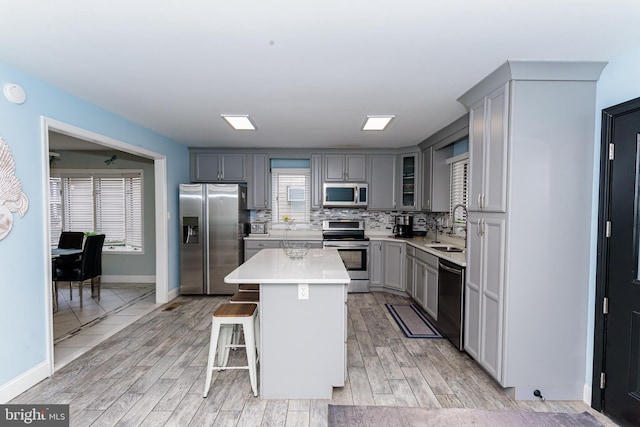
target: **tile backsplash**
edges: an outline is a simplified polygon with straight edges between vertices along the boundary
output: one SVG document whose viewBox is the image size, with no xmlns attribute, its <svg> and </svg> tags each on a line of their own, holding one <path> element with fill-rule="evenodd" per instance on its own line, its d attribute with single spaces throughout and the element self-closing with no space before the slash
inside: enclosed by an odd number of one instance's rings
<svg viewBox="0 0 640 427">
<path fill-rule="evenodd" d="M 310 216 L 310 228 L 320 230 L 321 226 L 323 220 L 334 219 L 353 219 L 364 220 L 366 230 L 375 231 L 379 231 L 392 230 L 395 216 L 407 214 L 413 215 L 413 231 L 428 231 L 433 230 L 434 223 L 438 223 L 438 232 L 449 232 L 451 228 L 447 226 L 449 216 L 448 212 L 439 212 L 435 213 L 429 212 L 382 211 L 370 211 L 363 209 L 329 208 L 325 209 L 312 210 Z M 256 221 L 271 222 L 271 210 L 257 210 L 251 212 L 251 217 Z"/>
</svg>

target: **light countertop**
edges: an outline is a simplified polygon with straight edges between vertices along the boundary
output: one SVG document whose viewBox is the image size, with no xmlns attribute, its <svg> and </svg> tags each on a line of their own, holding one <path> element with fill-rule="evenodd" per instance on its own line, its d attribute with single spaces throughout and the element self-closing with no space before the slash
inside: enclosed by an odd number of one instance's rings
<svg viewBox="0 0 640 427">
<path fill-rule="evenodd" d="M 287 234 L 288 240 L 322 241 L 323 239 L 321 230 L 290 230 Z M 246 240 L 280 240 L 284 238 L 284 229 L 271 229 L 268 233 L 262 234 L 250 234 L 245 237 Z"/>
<path fill-rule="evenodd" d="M 395 238 L 391 233 L 389 229 L 382 231 L 366 231 L 364 234 L 372 240 L 395 241 L 402 241 L 414 247 L 432 254 L 466 268 L 466 252 L 444 252 L 434 249 L 433 246 L 444 246 L 449 245 L 464 248 L 464 240 L 457 238 L 452 238 L 446 235 L 438 235 L 439 244 L 432 243 L 433 235 L 431 234 L 409 238 Z M 322 241 L 322 232 L 317 230 L 290 230 L 287 236 L 289 240 Z M 282 240 L 284 236 L 284 230 L 280 229 L 272 229 L 266 234 L 251 234 L 244 238 L 247 240 Z"/>
<path fill-rule="evenodd" d="M 276 283 L 281 284 L 286 283 L 297 284 L 301 283 L 314 284 L 349 284 L 350 280 L 348 273 L 337 250 L 333 249 L 310 249 L 307 255 L 300 259 L 290 259 L 280 247 L 272 249 L 263 249 L 225 277 L 224 282 L 229 283 L 250 283 L 271 284 Z"/>
<path fill-rule="evenodd" d="M 393 241 L 401 241 L 416 248 L 427 252 L 438 257 L 456 264 L 462 267 L 466 267 L 466 250 L 463 252 L 445 252 L 435 249 L 434 246 L 452 246 L 464 249 L 464 240 L 457 238 L 452 238 L 445 235 L 438 235 L 438 239 L 441 243 L 433 243 L 433 235 L 429 234 L 426 236 L 418 236 L 410 238 L 396 238 L 388 232 L 366 232 L 367 236 L 372 240 Z"/>
</svg>

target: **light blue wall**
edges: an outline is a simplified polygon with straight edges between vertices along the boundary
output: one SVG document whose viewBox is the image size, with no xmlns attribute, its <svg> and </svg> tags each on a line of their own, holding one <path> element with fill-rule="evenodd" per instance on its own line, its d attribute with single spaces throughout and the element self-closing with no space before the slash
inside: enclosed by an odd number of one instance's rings
<svg viewBox="0 0 640 427">
<path fill-rule="evenodd" d="M 177 190 L 179 182 L 189 182 L 189 157 L 187 148 L 74 96 L 5 64 L 0 63 L 0 87 L 9 82 L 20 84 L 27 94 L 27 101 L 20 105 L 12 104 L 0 94 L 0 134 L 10 146 L 15 162 L 15 173 L 29 199 L 29 209 L 23 218 L 14 217 L 13 229 L 7 237 L 0 242 L 0 340 L 2 347 L 0 354 L 0 387 L 46 361 L 47 341 L 46 321 L 49 314 L 46 309 L 45 288 L 51 284 L 46 283 L 46 272 L 43 266 L 48 265 L 47 255 L 49 242 L 45 239 L 45 225 L 48 221 L 48 209 L 45 205 L 47 190 L 45 185 L 47 181 L 45 165 L 48 159 L 44 158 L 41 119 L 45 116 L 102 135 L 165 155 L 167 160 L 168 209 L 171 215 L 168 226 L 169 270 L 169 290 L 178 288 L 178 205 Z"/>
<path fill-rule="evenodd" d="M 592 223 L 591 246 L 591 261 L 589 291 L 589 308 L 588 319 L 589 325 L 587 341 L 587 363 L 585 380 L 586 384 L 591 384 L 592 376 L 594 333 L 594 317 L 597 245 L 598 210 L 599 194 L 599 180 L 601 132 L 601 118 L 602 110 L 626 101 L 640 97 L 640 47 L 612 59 L 605 68 L 597 84 L 596 105 L 596 120 L 594 144 L 594 180 L 592 190 Z"/>
</svg>

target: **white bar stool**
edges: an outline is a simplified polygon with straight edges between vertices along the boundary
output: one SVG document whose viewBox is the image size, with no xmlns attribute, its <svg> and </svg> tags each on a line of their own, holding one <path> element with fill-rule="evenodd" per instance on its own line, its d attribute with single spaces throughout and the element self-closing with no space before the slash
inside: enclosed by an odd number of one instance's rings
<svg viewBox="0 0 640 427">
<path fill-rule="evenodd" d="M 206 382 L 203 397 L 207 397 L 211 384 L 213 370 L 238 369 L 248 369 L 253 393 L 257 398 L 257 374 L 256 341 L 254 325 L 256 321 L 257 304 L 239 304 L 224 303 L 213 313 L 210 345 L 206 376 Z M 245 347 L 247 356 L 247 366 L 225 367 L 228 357 L 228 350 L 232 347 Z M 231 330 L 234 325 L 241 325 L 244 335 L 245 345 L 231 343 Z M 218 354 L 218 362 L 221 366 L 215 366 L 216 350 Z"/>
<path fill-rule="evenodd" d="M 230 299 L 230 303 L 235 304 L 243 303 L 256 304 L 258 307 L 260 301 L 259 296 L 259 292 L 249 291 L 237 291 Z M 260 351 L 259 346 L 260 326 L 259 315 L 257 312 L 256 317 L 255 327 L 256 347 L 259 359 Z M 240 328 L 237 324 L 233 329 L 233 335 L 232 342 L 236 344 L 240 342 Z M 228 357 L 228 350 L 226 351 L 224 362 L 220 364 L 225 365 Z"/>
</svg>

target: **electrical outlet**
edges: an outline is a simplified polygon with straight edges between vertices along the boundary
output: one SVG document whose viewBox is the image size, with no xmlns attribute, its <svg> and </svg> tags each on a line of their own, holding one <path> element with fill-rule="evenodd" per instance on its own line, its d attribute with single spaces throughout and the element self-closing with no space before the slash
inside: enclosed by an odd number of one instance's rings
<svg viewBox="0 0 640 427">
<path fill-rule="evenodd" d="M 309 298 L 309 285 L 307 284 L 298 284 L 298 299 L 301 300 L 308 300 Z"/>
</svg>

